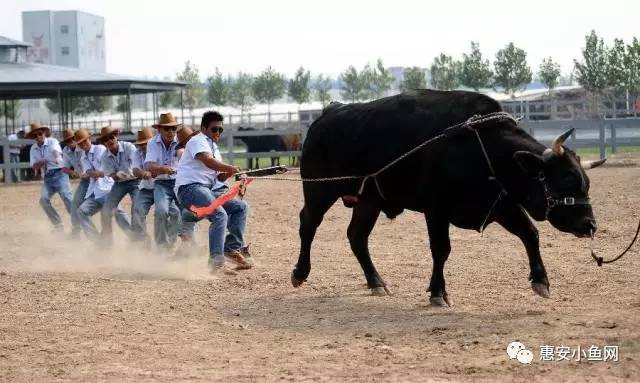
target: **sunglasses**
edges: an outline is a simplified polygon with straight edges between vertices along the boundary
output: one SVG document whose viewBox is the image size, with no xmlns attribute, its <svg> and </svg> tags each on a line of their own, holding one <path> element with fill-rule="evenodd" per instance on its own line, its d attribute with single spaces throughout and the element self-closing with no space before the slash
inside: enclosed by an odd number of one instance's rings
<svg viewBox="0 0 640 383">
<path fill-rule="evenodd" d="M 168 131 L 174 132 L 178 130 L 178 127 L 170 127 L 164 126 L 166 127 L 162 127 L 163 130 Z"/>
<path fill-rule="evenodd" d="M 221 127 L 213 127 L 215 128 L 211 128 L 211 132 L 214 133 L 221 133 L 225 130 Z"/>
<path fill-rule="evenodd" d="M 45 132 L 41 131 L 38 132 L 37 131 L 35 135 L 38 137 L 43 136 L 45 136 Z"/>
<path fill-rule="evenodd" d="M 112 140 L 117 139 L 118 136 L 116 134 L 112 134 L 112 135 L 107 136 L 105 140 L 105 142 L 111 141 Z"/>
</svg>

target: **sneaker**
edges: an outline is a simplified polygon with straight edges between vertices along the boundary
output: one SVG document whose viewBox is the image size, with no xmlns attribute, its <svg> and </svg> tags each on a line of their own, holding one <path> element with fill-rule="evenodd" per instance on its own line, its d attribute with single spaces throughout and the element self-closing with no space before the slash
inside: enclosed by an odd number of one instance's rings
<svg viewBox="0 0 640 383">
<path fill-rule="evenodd" d="M 209 269 L 209 274 L 212 275 L 238 275 L 237 271 L 234 270 L 228 267 L 226 264 L 216 265 L 210 263 L 208 267 Z"/>
<path fill-rule="evenodd" d="M 254 265 L 254 261 L 252 256 L 249 251 L 249 245 L 245 246 L 240 249 L 240 253 L 244 258 L 246 262 L 252 266 Z"/>
<path fill-rule="evenodd" d="M 240 252 L 241 251 L 234 250 L 236 251 L 225 251 L 224 253 L 224 257 L 229 260 L 236 266 L 235 269 L 238 270 L 250 269 L 252 266 L 252 264 L 248 262 Z"/>
</svg>

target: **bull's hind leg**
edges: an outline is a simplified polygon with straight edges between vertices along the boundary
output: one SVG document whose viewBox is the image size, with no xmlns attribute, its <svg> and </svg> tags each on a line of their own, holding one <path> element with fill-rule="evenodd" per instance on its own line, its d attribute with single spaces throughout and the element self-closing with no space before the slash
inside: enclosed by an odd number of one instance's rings
<svg viewBox="0 0 640 383">
<path fill-rule="evenodd" d="M 388 291 L 384 282 L 378 273 L 371 259 L 368 246 L 368 239 L 370 234 L 374 227 L 381 210 L 365 203 L 361 203 L 353 208 L 352 218 L 347 232 L 351 248 L 362 268 L 369 288 L 372 289 L 372 294 L 382 296 L 386 295 Z"/>
<path fill-rule="evenodd" d="M 444 265 L 450 253 L 449 221 L 434 214 L 435 215 L 427 215 L 427 223 L 430 246 L 433 262 L 433 269 L 429 287 L 427 291 L 431 292 L 430 301 L 431 305 L 436 306 L 447 307 L 451 305 L 451 302 L 446 291 L 444 275 Z"/>
<path fill-rule="evenodd" d="M 306 279 L 310 272 L 310 255 L 311 245 L 318 227 L 322 222 L 324 215 L 338 198 L 338 196 L 330 196 L 319 192 L 317 196 L 310 193 L 305 193 L 305 204 L 300 213 L 300 226 L 299 233 L 301 240 L 301 245 L 299 259 L 292 272 L 291 279 L 293 287 L 299 287 Z"/>
</svg>

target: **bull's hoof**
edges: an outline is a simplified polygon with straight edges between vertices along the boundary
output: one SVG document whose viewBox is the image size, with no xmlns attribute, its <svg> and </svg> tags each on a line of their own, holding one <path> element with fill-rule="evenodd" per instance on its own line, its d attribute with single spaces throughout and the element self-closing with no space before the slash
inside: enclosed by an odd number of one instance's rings
<svg viewBox="0 0 640 383">
<path fill-rule="evenodd" d="M 446 297 L 430 297 L 429 299 L 431 306 L 437 307 L 441 307 L 445 308 L 450 307 L 450 306 Z"/>
<path fill-rule="evenodd" d="M 373 287 L 375 288 L 371 288 L 371 292 L 372 296 L 386 296 L 387 294 L 387 289 L 386 291 L 385 287 Z"/>
<path fill-rule="evenodd" d="M 291 280 L 292 286 L 296 288 L 302 285 L 305 281 L 305 279 L 297 279 L 294 274 L 293 271 L 291 275 Z"/>
<path fill-rule="evenodd" d="M 534 282 L 532 282 L 531 285 L 534 292 L 540 296 L 544 298 L 550 298 L 550 295 L 549 288 L 546 284 Z"/>
</svg>

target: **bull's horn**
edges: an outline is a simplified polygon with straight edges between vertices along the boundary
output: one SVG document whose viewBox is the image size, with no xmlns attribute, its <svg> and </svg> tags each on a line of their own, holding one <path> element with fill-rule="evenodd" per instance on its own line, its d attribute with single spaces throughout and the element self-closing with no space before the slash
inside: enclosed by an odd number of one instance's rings
<svg viewBox="0 0 640 383">
<path fill-rule="evenodd" d="M 581 161 L 581 165 L 583 169 L 588 170 L 586 169 L 591 169 L 599 166 L 605 163 L 607 159 L 605 158 L 603 159 L 602 159 L 594 161 Z"/>
<path fill-rule="evenodd" d="M 554 154 L 557 155 L 562 155 L 564 154 L 564 150 L 562 146 L 562 145 L 569 136 L 573 133 L 575 129 L 573 128 L 572 128 L 567 131 L 554 139 L 552 143 L 551 148 Z"/>
</svg>

